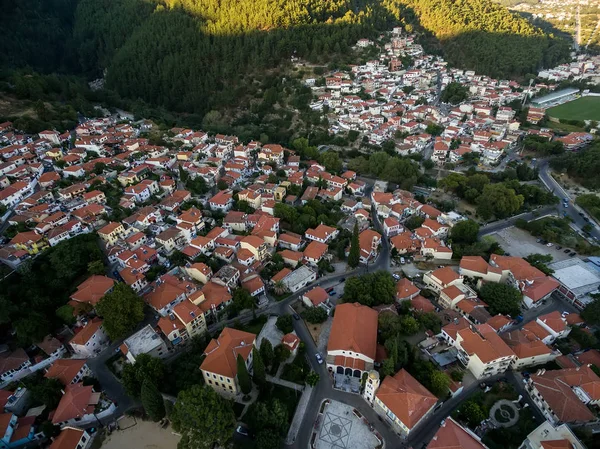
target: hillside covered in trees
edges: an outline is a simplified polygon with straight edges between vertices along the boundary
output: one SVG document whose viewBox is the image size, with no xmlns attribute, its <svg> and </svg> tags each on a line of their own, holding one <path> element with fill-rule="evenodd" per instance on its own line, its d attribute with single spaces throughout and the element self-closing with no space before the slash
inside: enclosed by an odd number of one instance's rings
<svg viewBox="0 0 600 449">
<path fill-rule="evenodd" d="M 566 45 L 532 26 L 525 20 L 489 0 L 147 0 L 25 0 L 18 2 L 0 0 L 3 10 L 0 25 L 6 32 L 0 43 L 0 65 L 4 68 L 20 68 L 24 66 L 46 73 L 60 71 L 95 78 L 106 74 L 107 86 L 124 98 L 137 99 L 175 111 L 203 114 L 218 107 L 238 104 L 240 98 L 259 95 L 253 85 L 296 55 L 310 62 L 334 67 L 353 62 L 349 48 L 361 37 L 376 38 L 379 32 L 400 24 L 423 37 L 429 50 L 443 52 L 452 64 L 499 77 L 528 74 L 545 65 L 553 65 L 566 55 Z"/>
</svg>

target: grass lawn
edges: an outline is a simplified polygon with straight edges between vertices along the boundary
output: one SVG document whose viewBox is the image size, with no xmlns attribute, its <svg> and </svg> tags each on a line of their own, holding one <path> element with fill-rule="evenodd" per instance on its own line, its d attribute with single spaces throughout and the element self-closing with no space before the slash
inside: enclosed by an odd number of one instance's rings
<svg viewBox="0 0 600 449">
<path fill-rule="evenodd" d="M 576 120 L 600 120 L 600 97 L 586 96 L 549 109 L 547 111 L 548 116 L 561 119 Z"/>
</svg>

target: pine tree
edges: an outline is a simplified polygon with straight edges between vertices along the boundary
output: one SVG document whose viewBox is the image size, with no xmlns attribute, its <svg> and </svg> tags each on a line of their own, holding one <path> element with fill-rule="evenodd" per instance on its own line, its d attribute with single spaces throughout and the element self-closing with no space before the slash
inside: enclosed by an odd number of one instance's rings
<svg viewBox="0 0 600 449">
<path fill-rule="evenodd" d="M 237 376 L 239 385 L 242 393 L 246 395 L 250 393 L 252 389 L 252 383 L 245 363 L 243 358 L 242 358 L 241 354 L 238 354 L 237 359 Z"/>
<path fill-rule="evenodd" d="M 358 227 L 357 223 L 355 223 L 352 237 L 350 250 L 348 258 L 348 265 L 353 268 L 357 267 L 359 263 L 360 259 L 360 248 L 358 232 Z"/>
<path fill-rule="evenodd" d="M 141 400 L 144 408 L 149 417 L 154 421 L 158 421 L 165 417 L 165 410 L 163 397 L 153 382 L 149 380 L 145 380 L 142 386 L 141 393 Z"/>
<path fill-rule="evenodd" d="M 259 352 L 255 347 L 252 352 L 253 354 L 253 378 L 254 382 L 260 386 L 264 386 L 266 382 L 266 370 L 265 365 Z"/>
</svg>

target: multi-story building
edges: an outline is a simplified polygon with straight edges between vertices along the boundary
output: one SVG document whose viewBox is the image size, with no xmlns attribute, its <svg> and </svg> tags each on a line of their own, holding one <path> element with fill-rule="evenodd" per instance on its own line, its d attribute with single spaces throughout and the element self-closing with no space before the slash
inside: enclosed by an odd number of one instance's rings
<svg viewBox="0 0 600 449">
<path fill-rule="evenodd" d="M 237 378 L 237 359 L 240 355 L 250 373 L 252 370 L 252 352 L 256 339 L 257 335 L 226 327 L 222 331 L 217 339 L 212 339 L 205 351 L 205 359 L 200 367 L 206 384 L 219 393 L 229 397 L 234 396 L 241 392 Z"/>
</svg>

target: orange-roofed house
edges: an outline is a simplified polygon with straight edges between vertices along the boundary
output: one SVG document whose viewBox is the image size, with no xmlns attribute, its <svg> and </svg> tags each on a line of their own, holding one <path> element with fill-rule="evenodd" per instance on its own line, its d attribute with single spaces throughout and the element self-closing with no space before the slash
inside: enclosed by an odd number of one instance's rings
<svg viewBox="0 0 600 449">
<path fill-rule="evenodd" d="M 52 416 L 52 423 L 61 427 L 75 425 L 81 425 L 87 423 L 95 422 L 97 418 L 97 407 L 101 403 L 100 398 L 101 394 L 94 392 L 92 386 L 85 386 L 81 383 L 75 383 L 67 386 L 57 408 Z M 114 403 L 109 406 L 114 410 Z"/>
<path fill-rule="evenodd" d="M 360 258 L 361 263 L 368 263 L 369 261 L 377 256 L 381 242 L 381 235 L 377 232 L 371 229 L 366 229 L 359 234 Z"/>
<path fill-rule="evenodd" d="M 221 394 L 229 397 L 237 395 L 240 391 L 237 379 L 237 358 L 239 354 L 244 361 L 249 372 L 252 372 L 252 352 L 256 339 L 256 335 L 251 333 L 225 327 L 217 339 L 212 339 L 205 351 L 205 358 L 200 367 L 206 384 Z"/>
<path fill-rule="evenodd" d="M 185 267 L 185 271 L 193 278 L 198 281 L 204 284 L 208 283 L 211 278 L 213 274 L 212 269 L 204 263 L 193 263 L 189 267 Z"/>
<path fill-rule="evenodd" d="M 49 447 L 49 449 L 86 449 L 90 447 L 92 440 L 91 436 L 84 430 L 74 427 L 66 426 L 61 431 L 59 435 L 57 436 Z"/>
<path fill-rule="evenodd" d="M 51 364 L 44 375 L 47 378 L 57 378 L 64 386 L 71 384 L 77 383 L 92 373 L 88 367 L 85 359 L 59 359 Z"/>
<path fill-rule="evenodd" d="M 512 368 L 515 370 L 521 369 L 527 366 L 533 366 L 547 363 L 553 360 L 560 355 L 560 351 L 554 351 L 535 335 L 525 329 L 521 330 L 516 330 L 502 334 L 501 337 L 507 345 L 511 348 L 515 355 L 515 357 L 512 362 Z"/>
<path fill-rule="evenodd" d="M 80 303 L 87 303 L 94 306 L 99 302 L 102 297 L 111 292 L 115 284 L 115 280 L 102 275 L 92 275 L 77 287 L 77 291 L 70 296 L 71 299 Z"/>
<path fill-rule="evenodd" d="M 370 388 L 365 388 L 364 396 L 367 401 L 372 404 L 375 412 L 389 423 L 394 431 L 405 437 L 427 416 L 433 411 L 438 399 L 404 369 L 392 376 L 386 376 L 382 383 L 377 387 L 379 380 L 374 372 L 370 373 L 367 382 Z"/>
<path fill-rule="evenodd" d="M 514 352 L 490 326 L 483 324 L 476 326 L 472 326 L 458 331 L 454 345 L 458 350 L 458 360 L 478 379 L 484 378 L 505 372 L 509 367 L 515 357 Z"/>
<path fill-rule="evenodd" d="M 408 278 L 404 278 L 397 282 L 396 287 L 396 300 L 400 302 L 407 300 L 411 300 L 415 297 L 420 294 L 420 289 L 413 284 Z"/>
<path fill-rule="evenodd" d="M 88 358 L 93 357 L 103 350 L 109 343 L 109 339 L 103 327 L 103 321 L 99 318 L 95 318 L 90 321 L 76 333 L 69 343 L 74 354 L 79 357 Z"/>
<path fill-rule="evenodd" d="M 551 295 L 561 284 L 555 279 L 546 275 L 538 269 L 532 266 L 522 258 L 509 256 L 503 256 L 492 254 L 490 257 L 490 265 L 502 269 L 502 281 L 511 284 L 520 290 L 523 295 L 523 303 L 529 308 L 535 307 L 541 304 L 543 300 Z"/>
<path fill-rule="evenodd" d="M 226 212 L 230 210 L 233 206 L 233 196 L 227 191 L 222 191 L 213 196 L 209 201 L 209 205 L 212 210 L 217 210 L 222 212 Z"/>
<path fill-rule="evenodd" d="M 329 302 L 329 295 L 325 289 L 319 286 L 317 286 L 308 291 L 303 294 L 302 299 L 303 303 L 308 307 L 315 307 L 323 305 L 327 305 Z"/>
<path fill-rule="evenodd" d="M 563 423 L 582 423 L 595 420 L 595 416 L 588 407 L 588 405 L 598 405 L 600 401 L 600 379 L 588 365 L 575 368 L 547 371 L 543 369 L 528 379 L 526 388 L 532 400 L 548 420 L 554 424 Z"/>
<path fill-rule="evenodd" d="M 26 251 L 30 254 L 36 254 L 45 249 L 48 248 L 48 244 L 47 240 L 44 236 L 37 233 L 33 231 L 27 231 L 25 232 L 20 232 L 14 236 L 11 240 L 9 244 L 13 246 L 18 249 Z"/>
<path fill-rule="evenodd" d="M 322 224 L 321 224 L 316 228 L 312 229 L 308 229 L 305 233 L 305 239 L 315 241 L 322 243 L 326 243 L 334 239 L 339 233 L 338 229 Z"/>
<path fill-rule="evenodd" d="M 423 282 L 431 289 L 438 293 L 450 286 L 463 283 L 463 277 L 456 272 L 451 267 L 447 267 L 441 268 L 425 273 L 423 277 Z"/>
<path fill-rule="evenodd" d="M 344 382 L 346 376 L 359 383 L 363 372 L 367 372 L 373 369 L 376 356 L 377 340 L 378 312 L 368 307 L 355 303 L 345 303 L 337 306 L 332 325 L 327 346 L 327 368 L 336 375 L 336 384 Z"/>
<path fill-rule="evenodd" d="M 490 282 L 500 282 L 502 278 L 502 270 L 497 267 L 493 267 L 480 256 L 463 256 L 460 262 L 459 269 L 459 273 L 463 276 Z"/>
<path fill-rule="evenodd" d="M 550 337 L 545 342 L 549 344 L 554 342 L 557 339 L 566 337 L 570 333 L 571 329 L 568 325 L 566 319 L 562 317 L 560 311 L 556 311 L 540 316 L 535 321 L 543 328 L 547 331 Z"/>
<path fill-rule="evenodd" d="M 251 252 L 254 256 L 256 260 L 262 261 L 267 257 L 268 253 L 268 247 L 264 240 L 257 236 L 253 235 L 249 235 L 242 238 L 240 243 L 241 248 L 246 249 Z"/>
<path fill-rule="evenodd" d="M 489 449 L 481 441 L 479 437 L 468 429 L 463 427 L 450 417 L 449 417 L 443 421 L 439 429 L 427 446 L 427 449 Z"/>
<path fill-rule="evenodd" d="M 118 240 L 127 236 L 126 230 L 122 224 L 118 222 L 110 222 L 98 231 L 100 238 L 109 245 L 114 245 Z"/>
<path fill-rule="evenodd" d="M 315 265 L 327 254 L 328 248 L 327 244 L 315 241 L 311 241 L 307 246 L 303 252 L 304 259 L 308 264 Z"/>
</svg>

